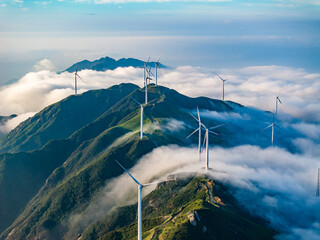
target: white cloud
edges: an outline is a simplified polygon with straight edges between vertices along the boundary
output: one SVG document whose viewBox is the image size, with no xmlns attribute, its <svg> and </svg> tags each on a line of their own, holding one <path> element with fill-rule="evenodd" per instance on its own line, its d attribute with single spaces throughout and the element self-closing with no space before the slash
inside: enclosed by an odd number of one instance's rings
<svg viewBox="0 0 320 240">
<path fill-rule="evenodd" d="M 1 7 L 6 7 L 8 5 L 4 3 L 5 4 L 1 4 Z"/>
<path fill-rule="evenodd" d="M 47 70 L 51 71 L 55 69 L 55 67 L 51 61 L 47 59 L 43 59 L 41 60 L 34 65 L 33 68 L 36 71 Z"/>
<path fill-rule="evenodd" d="M 320 74 L 310 73 L 302 69 L 277 66 L 253 66 L 239 69 L 223 69 L 218 72 L 221 76 L 228 79 L 225 85 L 225 99 L 234 101 L 247 106 L 252 106 L 264 110 L 274 111 L 275 98 L 281 89 L 280 97 L 283 104 L 279 104 L 279 117 L 283 118 L 288 114 L 304 120 L 309 126 L 308 135 L 313 134 L 313 138 L 318 136 L 318 130 L 313 132 L 320 120 Z M 60 100 L 74 92 L 74 74 L 65 72 L 60 74 L 48 71 L 29 72 L 16 83 L 0 88 L 0 115 L 20 114 L 39 111 L 48 105 Z M 187 66 L 183 66 L 172 69 L 160 69 L 158 81 L 160 85 L 175 89 L 181 93 L 191 97 L 203 96 L 221 99 L 222 83 L 210 69 Z M 101 72 L 89 70 L 83 70 L 78 73 L 86 82 L 79 81 L 79 93 L 92 89 L 106 88 L 119 83 L 128 82 L 143 86 L 143 69 L 129 67 Z M 36 70 L 55 68 L 49 60 L 43 59 L 34 66 Z M 246 118 L 246 115 L 215 113 L 217 119 L 226 119 L 231 118 L 235 119 Z M 308 129 L 301 125 L 304 130 L 304 135 Z M 295 125 L 297 131 L 300 125 Z"/>
<path fill-rule="evenodd" d="M 300 132 L 306 136 L 306 137 L 317 140 L 320 140 L 320 126 L 319 124 L 301 123 L 295 123 L 297 124 L 293 124 L 292 127 Z"/>
<path fill-rule="evenodd" d="M 221 148 L 210 148 L 210 166 L 215 170 L 208 172 L 210 176 L 234 187 L 236 197 L 252 214 L 261 216 L 270 221 L 271 225 L 282 233 L 277 239 L 306 239 L 301 237 L 304 233 L 308 236 L 317 236 L 320 224 L 317 214 L 317 200 L 315 196 L 316 168 L 319 164 L 317 155 L 292 154 L 283 149 L 277 148 L 262 149 L 255 146 L 246 145 L 227 149 Z M 178 173 L 193 173 L 204 174 L 204 161 L 198 163 L 197 148 L 183 148 L 176 146 L 163 146 L 142 157 L 139 161 L 130 171 L 142 184 L 158 179 L 162 179 L 171 174 Z M 101 218 L 115 206 L 130 204 L 136 202 L 137 190 L 136 185 L 127 174 L 123 173 L 120 177 L 107 181 L 105 186 L 97 196 L 95 204 L 81 213 L 75 215 L 70 219 L 69 224 L 84 227 L 89 223 Z M 142 190 L 144 195 L 150 192 L 153 187 Z"/>
<path fill-rule="evenodd" d="M 4 125 L 0 125 L 0 133 L 5 134 L 9 132 L 10 132 L 10 130 L 14 129 L 18 124 L 27 119 L 30 117 L 31 117 L 37 112 L 26 112 L 28 113 L 21 114 L 18 116 L 7 121 L 6 121 Z"/>
</svg>

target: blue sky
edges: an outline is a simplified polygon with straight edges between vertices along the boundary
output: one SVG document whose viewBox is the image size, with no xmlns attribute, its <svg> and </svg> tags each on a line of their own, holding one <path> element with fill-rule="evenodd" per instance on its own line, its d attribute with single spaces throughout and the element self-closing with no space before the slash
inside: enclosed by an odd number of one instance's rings
<svg viewBox="0 0 320 240">
<path fill-rule="evenodd" d="M 156 58 L 161 55 L 164 63 L 175 66 L 182 65 L 202 66 L 213 68 L 231 68 L 258 65 L 277 65 L 288 66 L 316 71 L 320 68 L 320 0 L 286 0 L 252 1 L 248 0 L 218 1 L 188 1 L 179 0 L 175 1 L 129 0 L 118 1 L 100 0 L 29 1 L 17 0 L 0 0 L 0 65 L 1 75 L 0 82 L 8 81 L 12 78 L 18 77 L 31 70 L 33 65 L 40 60 L 46 58 L 51 60 L 55 65 L 57 70 L 64 69 L 75 62 L 85 59 L 93 60 L 108 55 L 115 58 L 128 57 L 134 57 L 143 59 L 149 56 Z"/>
</svg>

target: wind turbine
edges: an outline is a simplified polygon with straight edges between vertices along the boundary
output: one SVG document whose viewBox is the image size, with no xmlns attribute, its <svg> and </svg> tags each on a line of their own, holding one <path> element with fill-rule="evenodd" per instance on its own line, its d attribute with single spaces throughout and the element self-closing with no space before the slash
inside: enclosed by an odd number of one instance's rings
<svg viewBox="0 0 320 240">
<path fill-rule="evenodd" d="M 77 77 L 80 78 L 84 83 L 84 80 L 79 76 L 78 71 L 78 66 L 77 66 L 75 74 L 75 95 L 77 95 Z"/>
<path fill-rule="evenodd" d="M 151 65 L 148 70 L 146 67 L 146 71 L 148 75 L 147 78 L 148 80 L 149 78 L 149 85 L 150 83 L 150 79 L 151 81 L 153 76 L 154 78 L 154 75 L 151 70 Z"/>
<path fill-rule="evenodd" d="M 222 95 L 222 99 L 224 102 L 224 84 L 226 80 L 227 82 L 227 79 L 225 79 L 221 78 L 217 73 L 215 74 L 219 77 L 223 84 Z"/>
<path fill-rule="evenodd" d="M 272 128 L 271 139 L 271 145 L 274 146 L 274 131 L 275 127 L 279 127 L 277 128 L 281 129 L 275 122 L 275 118 L 277 114 L 277 107 L 278 109 L 277 105 L 278 101 L 281 105 L 282 104 L 281 99 L 280 101 L 279 94 L 275 99 L 275 112 L 273 114 L 273 120 L 272 124 L 268 126 L 262 130 L 260 131 L 263 131 L 271 127 Z"/>
<path fill-rule="evenodd" d="M 141 199 L 141 195 L 143 187 L 170 181 L 171 180 L 166 180 L 160 181 L 144 184 L 142 184 L 130 174 L 130 172 L 125 169 L 117 160 L 115 160 L 122 169 L 131 177 L 138 186 L 138 240 L 142 240 L 142 214 Z M 176 179 L 171 179 L 174 180 Z"/>
<path fill-rule="evenodd" d="M 219 136 L 219 134 L 215 132 L 209 130 L 212 129 L 216 129 L 222 126 L 228 124 L 226 123 L 225 123 L 215 126 L 208 128 L 200 121 L 190 113 L 191 116 L 197 121 L 198 121 L 201 126 L 199 130 L 201 130 L 201 128 L 202 126 L 205 130 L 204 142 L 202 143 L 205 144 L 206 142 L 206 163 L 205 168 L 206 170 L 210 169 L 209 166 L 209 133 Z"/>
<path fill-rule="evenodd" d="M 150 57 L 149 57 L 147 62 L 145 63 L 144 64 L 144 79 L 145 95 L 145 104 L 149 103 L 148 102 L 147 91 L 148 79 L 151 79 L 149 75 L 149 73 L 147 68 L 148 62 L 149 64 Z M 147 74 L 148 72 L 148 76 Z"/>
<path fill-rule="evenodd" d="M 199 127 L 187 137 L 185 138 L 187 139 L 192 136 L 192 135 L 198 131 L 199 131 L 199 136 L 198 151 L 199 163 L 201 160 L 201 120 L 198 107 L 197 105 L 198 120 L 197 120 L 199 123 Z"/>
<path fill-rule="evenodd" d="M 278 103 L 277 105 L 278 101 L 281 105 L 282 103 L 279 97 L 280 95 L 280 91 L 279 93 L 275 100 L 275 114 L 277 117 Z"/>
<path fill-rule="evenodd" d="M 143 137 L 143 116 L 144 104 L 142 104 L 135 99 L 131 97 L 134 101 L 140 105 L 141 109 L 140 115 L 141 113 L 140 120 L 140 139 L 144 138 Z"/>
<path fill-rule="evenodd" d="M 156 76 L 155 74 L 156 85 L 157 87 L 157 70 L 159 67 L 160 56 L 159 58 L 155 63 L 155 72 Z"/>
</svg>

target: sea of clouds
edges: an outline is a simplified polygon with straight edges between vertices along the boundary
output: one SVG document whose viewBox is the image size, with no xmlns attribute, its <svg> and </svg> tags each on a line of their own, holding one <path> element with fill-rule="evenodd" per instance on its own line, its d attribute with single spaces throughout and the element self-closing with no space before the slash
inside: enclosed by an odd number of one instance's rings
<svg viewBox="0 0 320 240">
<path fill-rule="evenodd" d="M 320 230 L 319 216 L 320 212 L 319 199 L 315 197 L 317 170 L 320 165 L 320 73 L 310 73 L 305 70 L 281 66 L 252 66 L 239 69 L 218 69 L 218 74 L 227 80 L 225 87 L 225 99 L 247 106 L 253 106 L 243 111 L 239 107 L 236 113 L 216 112 L 201 110 L 200 113 L 204 120 L 213 119 L 223 122 L 232 121 L 229 130 L 240 130 L 228 141 L 233 141 L 234 147 L 229 148 L 213 147 L 210 152 L 212 168 L 225 173 L 212 172 L 212 176 L 237 188 L 235 196 L 252 212 L 269 220 L 272 226 L 281 232 L 278 239 L 318 239 Z M 7 133 L 22 121 L 49 105 L 58 101 L 74 93 L 74 73 L 63 72 L 59 74 L 52 71 L 54 65 L 48 60 L 42 60 L 34 66 L 35 71 L 28 73 L 15 83 L 0 87 L 0 116 L 15 114 L 19 115 L 0 127 L 1 133 Z M 136 166 L 131 169 L 133 176 L 140 176 L 140 182 L 148 182 L 172 173 L 193 171 L 202 172 L 202 164 L 197 161 L 197 148 L 183 148 L 175 146 L 159 147 L 142 158 Z M 174 68 L 160 69 L 158 83 L 192 97 L 203 96 L 220 99 L 222 95 L 222 83 L 212 69 L 184 66 Z M 71 227 L 78 226 L 80 230 L 92 222 L 100 218 L 117 204 L 124 204 L 129 199 L 132 203 L 136 198 L 136 185 L 124 174 L 108 182 L 97 198 L 97 203 L 84 212 L 73 215 L 68 223 Z M 85 82 L 79 81 L 79 93 L 94 89 L 107 88 L 113 85 L 128 82 L 143 86 L 143 69 L 130 67 L 101 72 L 84 70 L 77 72 Z M 270 142 L 270 132 L 259 133 L 262 129 L 272 122 L 272 114 L 258 110 L 274 111 L 275 98 L 279 93 L 283 104 L 279 104 L 278 121 L 284 131 L 277 130 L 275 141 L 280 147 L 266 147 Z M 177 124 L 182 128 L 189 127 L 174 120 L 168 122 L 165 130 L 174 131 Z M 144 190 L 145 195 L 151 191 L 151 187 Z M 257 137 L 257 133 L 264 134 L 262 138 Z M 106 211 L 96 211 L 102 208 Z"/>
<path fill-rule="evenodd" d="M 253 106 L 260 109 L 274 111 L 275 98 L 279 93 L 283 103 L 280 107 L 280 111 L 300 119 L 307 123 L 319 123 L 320 119 L 320 74 L 307 72 L 301 69 L 279 66 L 253 66 L 239 69 L 218 69 L 218 74 L 227 80 L 225 84 L 225 99 L 237 102 L 247 106 Z M 12 84 L 0 87 L 0 116 L 16 114 L 21 117 L 8 121 L 6 125 L 0 128 L 0 132 L 8 132 L 20 122 L 36 113 L 45 107 L 62 99 L 74 93 L 74 73 L 63 72 L 59 74 L 51 71 L 54 67 L 51 61 L 47 59 L 43 59 L 34 65 L 34 72 L 29 72 L 16 82 Z M 202 96 L 221 99 L 222 93 L 222 83 L 212 69 L 186 66 L 159 70 L 159 84 L 176 90 L 183 94 L 193 97 Z M 143 69 L 129 67 L 101 72 L 90 70 L 84 70 L 77 72 L 85 82 L 79 81 L 79 93 L 94 89 L 107 88 L 115 84 L 128 82 L 143 86 Z"/>
</svg>

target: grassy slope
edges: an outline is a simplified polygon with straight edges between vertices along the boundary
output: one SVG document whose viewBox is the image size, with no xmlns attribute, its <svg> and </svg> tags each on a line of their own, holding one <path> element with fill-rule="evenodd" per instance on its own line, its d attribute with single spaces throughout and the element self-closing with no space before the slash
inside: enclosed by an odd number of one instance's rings
<svg viewBox="0 0 320 240">
<path fill-rule="evenodd" d="M 106 129 L 118 124 L 121 119 L 121 113 L 113 111 L 112 107 L 107 111 L 98 119 L 87 126 L 79 130 L 68 139 L 62 140 L 55 140 L 50 142 L 41 149 L 34 151 L 9 154 L 0 154 L 0 232 L 11 223 L 23 209 L 28 202 L 39 190 L 45 183 L 46 179 L 52 174 L 55 169 L 60 167 L 70 156 L 74 151 L 77 152 L 78 147 L 98 135 Z M 88 150 L 87 158 L 94 153 Z M 129 85 L 129 89 L 120 91 L 127 92 L 133 86 Z M 104 121 L 104 124 L 96 124 L 94 123 Z M 56 170 L 61 173 L 60 169 Z M 125 110 L 123 114 L 127 114 Z M 132 110 L 127 109 L 127 112 Z"/>
<path fill-rule="evenodd" d="M 0 139 L 0 152 L 14 152 L 34 150 L 41 148 L 52 139 L 59 139 L 66 138 L 82 127 L 93 121 L 127 95 L 138 88 L 138 86 L 131 84 L 120 84 L 107 89 L 89 91 L 80 95 L 74 96 L 70 96 L 57 103 L 50 105 L 32 117 L 23 122 L 8 134 Z"/>
<path fill-rule="evenodd" d="M 60 157 L 55 154 L 51 154 L 58 159 L 50 159 L 55 165 L 42 175 L 41 179 L 34 179 L 30 171 L 30 181 L 26 186 L 22 185 L 26 189 L 36 181 L 38 181 L 35 190 L 29 195 L 32 196 L 42 186 L 37 195 L 32 199 L 27 207 L 11 227 L 6 230 L 0 237 L 1 240 L 16 228 L 15 233 L 11 235 L 13 239 L 33 239 L 36 235 L 49 233 L 71 213 L 85 207 L 98 189 L 102 186 L 105 180 L 117 175 L 117 171 L 113 171 L 113 159 L 128 159 L 127 167 L 131 167 L 143 155 L 151 151 L 155 147 L 154 140 L 160 145 L 172 143 L 181 144 L 181 140 L 186 136 L 182 135 L 177 138 L 156 130 L 152 136 L 151 142 L 148 136 L 140 142 L 135 138 L 130 138 L 127 142 L 110 149 L 107 148 L 119 137 L 130 131 L 137 130 L 139 126 L 139 106 L 128 97 L 119 101 L 107 111 L 94 121 L 74 133 L 69 139 L 57 141 L 58 145 L 64 146 L 63 141 L 71 142 L 75 147 L 68 149 L 66 156 Z M 221 101 L 204 98 L 189 98 L 179 94 L 175 91 L 162 87 L 149 86 L 149 99 L 158 99 L 157 104 L 151 104 L 145 107 L 145 112 L 148 117 L 144 117 L 146 122 L 159 121 L 166 117 L 182 119 L 192 122 L 192 118 L 182 109 L 193 109 L 198 105 L 203 108 L 214 110 L 231 110 Z M 130 94 L 139 101 L 143 103 L 143 90 L 138 89 Z M 6 161 L 0 161 L 0 168 L 5 169 Z M 46 151 L 49 144 L 38 152 L 42 153 Z M 18 186 L 23 179 L 17 182 Z M 124 152 L 129 154 L 123 156 Z M 142 151 L 141 144 L 144 146 Z"/>
<path fill-rule="evenodd" d="M 143 239 L 164 239 L 168 240 L 189 239 L 217 239 L 272 239 L 275 233 L 272 229 L 266 227 L 266 223 L 261 220 L 250 216 L 248 212 L 244 211 L 232 196 L 221 183 L 215 182 L 204 177 L 196 177 L 163 184 L 143 199 Z M 136 205 L 132 205 L 119 208 L 86 229 L 82 235 L 82 239 L 106 239 L 110 240 L 131 239 L 136 239 L 137 232 L 136 217 Z M 196 211 L 200 219 L 195 226 L 191 225 L 187 215 Z M 209 188 L 212 198 L 208 193 Z"/>
</svg>

